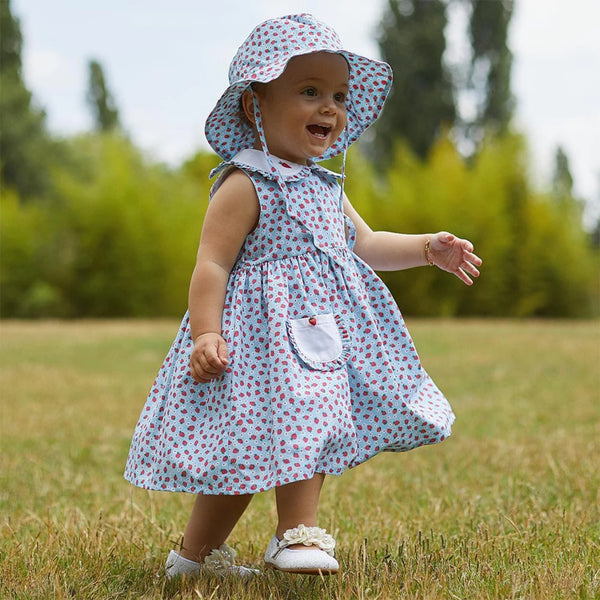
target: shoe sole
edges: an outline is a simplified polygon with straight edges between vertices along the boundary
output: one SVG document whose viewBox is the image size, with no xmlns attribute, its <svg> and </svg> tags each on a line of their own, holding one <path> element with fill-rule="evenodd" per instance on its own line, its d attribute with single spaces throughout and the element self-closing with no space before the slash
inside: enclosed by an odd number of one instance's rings
<svg viewBox="0 0 600 600">
<path fill-rule="evenodd" d="M 322 575 L 326 576 L 338 574 L 340 570 L 322 569 L 316 569 L 318 568 L 309 569 L 280 568 L 273 564 L 265 561 L 266 568 L 282 572 L 298 574 L 315 575 Z"/>
</svg>

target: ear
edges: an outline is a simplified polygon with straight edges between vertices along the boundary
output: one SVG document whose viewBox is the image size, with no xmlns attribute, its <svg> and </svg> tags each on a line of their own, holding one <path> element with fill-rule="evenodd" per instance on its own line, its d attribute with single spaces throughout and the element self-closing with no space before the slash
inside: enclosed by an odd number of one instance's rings
<svg viewBox="0 0 600 600">
<path fill-rule="evenodd" d="M 242 107 L 245 116 L 252 125 L 255 125 L 254 106 L 253 95 L 252 90 L 248 89 L 244 91 L 241 100 Z"/>
</svg>

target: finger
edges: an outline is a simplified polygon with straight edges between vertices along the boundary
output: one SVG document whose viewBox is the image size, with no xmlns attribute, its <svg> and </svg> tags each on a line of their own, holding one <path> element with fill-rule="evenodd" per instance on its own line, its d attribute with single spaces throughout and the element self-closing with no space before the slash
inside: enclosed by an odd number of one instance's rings
<svg viewBox="0 0 600 600">
<path fill-rule="evenodd" d="M 202 361 L 201 364 L 200 373 L 205 377 L 213 377 L 219 375 L 223 369 L 220 367 L 215 367 L 209 364 L 205 361 Z"/>
<path fill-rule="evenodd" d="M 456 239 L 455 235 L 445 232 L 441 232 L 434 235 L 431 239 L 431 248 L 438 251 L 443 251 L 447 250 L 447 246 L 450 246 Z"/>
<path fill-rule="evenodd" d="M 218 356 L 220 361 L 223 366 L 227 365 L 229 361 L 228 358 L 228 348 L 226 343 L 222 338 L 219 342 L 217 349 Z"/>
<path fill-rule="evenodd" d="M 219 372 L 223 369 L 223 363 L 219 355 L 219 350 L 217 345 L 217 347 L 206 349 L 204 356 L 205 366 L 206 370 L 212 373 Z"/>
<path fill-rule="evenodd" d="M 219 372 L 207 362 L 203 353 L 198 353 L 195 355 L 193 355 L 190 364 L 194 369 L 196 374 L 201 377 L 213 376 Z"/>
<path fill-rule="evenodd" d="M 466 253 L 465 260 L 475 265 L 480 266 L 482 265 L 483 261 L 482 259 L 471 251 Z"/>
<path fill-rule="evenodd" d="M 473 282 L 471 278 L 464 272 L 462 268 L 458 268 L 455 274 L 459 279 L 469 286 L 473 285 Z"/>
<path fill-rule="evenodd" d="M 205 377 L 203 371 L 195 364 L 191 364 L 190 367 L 190 371 L 192 376 L 195 381 L 201 382 L 205 382 Z"/>
<path fill-rule="evenodd" d="M 201 369 L 200 370 L 194 366 L 192 366 L 191 371 L 192 376 L 194 380 L 200 383 L 208 383 L 218 375 L 213 375 L 208 373 Z"/>
<path fill-rule="evenodd" d="M 222 372 L 224 368 L 215 368 L 209 365 L 202 353 L 200 356 L 192 356 L 190 360 L 190 371 L 193 378 L 200 383 L 206 383 L 219 376 Z"/>
<path fill-rule="evenodd" d="M 189 362 L 190 368 L 193 372 L 197 373 L 200 371 L 200 367 L 199 362 L 197 358 L 194 354 L 192 354 Z"/>
<path fill-rule="evenodd" d="M 472 243 L 468 240 L 464 239 L 461 240 L 461 245 L 463 249 L 464 250 L 468 253 L 472 253 L 474 249 L 474 247 Z"/>
<path fill-rule="evenodd" d="M 462 270 L 467 273 L 474 277 L 479 277 L 480 273 L 476 266 L 469 262 L 465 261 L 461 267 Z"/>
</svg>

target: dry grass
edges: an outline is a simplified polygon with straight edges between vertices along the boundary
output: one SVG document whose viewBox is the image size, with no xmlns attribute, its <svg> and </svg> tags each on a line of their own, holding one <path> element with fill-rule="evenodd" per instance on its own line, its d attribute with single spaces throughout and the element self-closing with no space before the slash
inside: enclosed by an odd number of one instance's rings
<svg viewBox="0 0 600 600">
<path fill-rule="evenodd" d="M 1 324 L 1 353 L 0 598 L 25 600 L 72 599 L 272 599 L 595 598 L 600 597 L 600 404 L 599 399 L 600 330 L 598 322 L 472 321 L 408 321 L 426 367 L 450 398 L 458 416 L 453 437 L 440 446 L 400 455 L 382 455 L 339 478 L 328 478 L 322 497 L 321 523 L 337 536 L 342 575 L 326 579 L 268 572 L 248 583 L 210 579 L 173 583 L 157 577 L 171 543 L 179 538 L 194 498 L 180 494 L 149 493 L 130 487 L 121 477 L 130 438 L 149 385 L 177 328 L 175 322 L 5 322 Z M 273 531 L 275 515 L 272 493 L 257 496 L 231 538 L 245 564 L 260 566 L 261 555 Z"/>
</svg>

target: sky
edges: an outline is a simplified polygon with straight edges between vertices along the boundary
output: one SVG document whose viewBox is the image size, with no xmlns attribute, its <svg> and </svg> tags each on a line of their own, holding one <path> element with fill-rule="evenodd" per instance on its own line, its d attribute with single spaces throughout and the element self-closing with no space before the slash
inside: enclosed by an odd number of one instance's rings
<svg viewBox="0 0 600 600">
<path fill-rule="evenodd" d="M 54 134 L 66 136 L 92 128 L 91 114 L 85 100 L 89 59 L 100 61 L 120 113 L 121 122 L 136 144 L 157 160 L 175 164 L 208 145 L 203 134 L 205 119 L 227 85 L 227 70 L 234 53 L 256 24 L 266 19 L 292 13 L 309 12 L 335 28 L 347 49 L 379 59 L 376 34 L 387 0 L 259 0 L 249 1 L 179 0 L 11 0 L 12 11 L 20 20 L 24 38 L 23 61 L 24 78 L 38 105 L 46 110 L 48 127 Z M 577 195 L 600 206 L 600 6 L 599 0 L 517 0 L 509 34 L 509 45 L 514 55 L 512 85 L 517 104 L 514 124 L 529 140 L 533 181 L 540 190 L 549 185 L 557 146 L 562 146 L 569 158 Z M 449 24 L 449 58 L 460 56 L 465 47 L 463 23 L 457 13 Z"/>
</svg>

